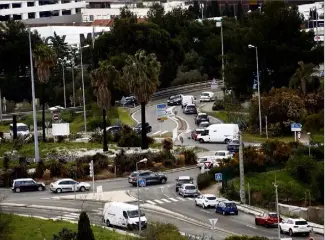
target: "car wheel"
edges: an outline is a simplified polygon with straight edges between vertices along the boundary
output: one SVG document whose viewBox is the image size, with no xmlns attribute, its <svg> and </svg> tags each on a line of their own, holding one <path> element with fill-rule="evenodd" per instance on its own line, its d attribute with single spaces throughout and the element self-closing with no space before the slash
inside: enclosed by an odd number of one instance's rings
<svg viewBox="0 0 325 240">
<path fill-rule="evenodd" d="M 38 189 L 38 191 L 43 191 L 45 189 L 41 186 L 39 186 Z"/>
<path fill-rule="evenodd" d="M 230 141 L 229 139 L 225 139 L 224 141 L 227 145 Z"/>
<path fill-rule="evenodd" d="M 163 177 L 160 181 L 161 184 L 165 184 L 166 183 L 166 179 L 164 178 Z"/>
<path fill-rule="evenodd" d="M 284 233 L 281 227 L 280 228 L 280 233 L 283 234 Z"/>
<path fill-rule="evenodd" d="M 107 218 L 106 222 L 106 226 L 109 227 L 111 226 L 109 225 L 111 225 L 109 220 Z"/>
<path fill-rule="evenodd" d="M 226 215 L 226 212 L 224 211 L 221 213 L 224 215 Z"/>
<path fill-rule="evenodd" d="M 289 229 L 289 236 L 293 236 L 293 232 L 292 229 Z"/>
<path fill-rule="evenodd" d="M 62 189 L 58 188 L 57 190 L 56 188 L 56 193 L 62 193 Z"/>
<path fill-rule="evenodd" d="M 85 187 L 81 186 L 83 187 L 80 187 L 80 192 L 84 192 L 86 190 Z"/>
<path fill-rule="evenodd" d="M 203 139 L 199 139 L 200 144 L 201 143 L 204 143 L 204 140 Z"/>
<path fill-rule="evenodd" d="M 257 220 L 255 218 L 255 225 L 259 226 L 257 225 L 259 225 Z"/>
<path fill-rule="evenodd" d="M 22 190 L 19 188 L 15 188 L 15 192 L 18 193 Z"/>
<path fill-rule="evenodd" d="M 310 234 L 310 232 L 307 232 L 306 234 L 307 238 Z"/>
<path fill-rule="evenodd" d="M 195 201 L 195 206 L 198 206 L 197 201 Z"/>
<path fill-rule="evenodd" d="M 203 210 L 204 209 L 206 208 L 206 207 L 204 203 L 202 205 Z"/>
</svg>

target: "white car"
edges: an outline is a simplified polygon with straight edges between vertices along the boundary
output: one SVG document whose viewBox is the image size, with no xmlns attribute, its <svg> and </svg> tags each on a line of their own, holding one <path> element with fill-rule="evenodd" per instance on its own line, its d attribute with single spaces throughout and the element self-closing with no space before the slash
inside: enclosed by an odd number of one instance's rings
<svg viewBox="0 0 325 240">
<path fill-rule="evenodd" d="M 215 97 L 213 92 L 202 92 L 200 96 L 200 102 L 210 102 L 215 100 Z"/>
<path fill-rule="evenodd" d="M 289 218 L 285 220 L 284 220 L 279 224 L 281 233 L 287 233 L 291 236 L 293 236 L 295 234 L 305 234 L 308 236 L 312 230 L 312 228 L 305 219 L 300 218 L 294 219 L 296 218 Z"/>
<path fill-rule="evenodd" d="M 215 195 L 209 194 L 205 194 L 198 196 L 195 200 L 195 205 L 197 206 L 201 206 L 202 208 L 215 207 L 217 204 L 217 199 Z"/>
<path fill-rule="evenodd" d="M 215 159 L 217 160 L 221 160 L 231 158 L 233 157 L 233 154 L 231 152 L 223 150 L 218 150 L 220 151 L 216 151 L 215 154 Z"/>
<path fill-rule="evenodd" d="M 216 164 L 216 160 L 214 156 L 205 156 L 203 157 L 199 157 L 197 160 L 197 167 L 200 168 L 203 166 L 205 166 L 205 162 L 211 162 L 213 166 Z"/>
<path fill-rule="evenodd" d="M 87 190 L 90 190 L 91 186 L 89 183 L 83 182 L 78 182 L 72 179 L 70 179 L 66 178 L 68 179 L 63 179 L 57 180 L 57 181 L 50 184 L 50 190 L 57 193 L 68 192 L 78 191 L 83 192 Z"/>
</svg>

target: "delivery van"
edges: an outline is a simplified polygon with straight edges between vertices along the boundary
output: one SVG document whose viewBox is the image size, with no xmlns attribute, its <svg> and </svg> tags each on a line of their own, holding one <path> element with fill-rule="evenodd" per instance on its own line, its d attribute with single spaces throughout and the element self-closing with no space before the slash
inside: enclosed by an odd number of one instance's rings
<svg viewBox="0 0 325 240">
<path fill-rule="evenodd" d="M 115 226 L 129 229 L 130 230 L 139 228 L 139 214 L 138 207 L 134 205 L 121 202 L 108 202 L 104 204 L 103 213 L 103 222 L 108 226 Z M 147 227 L 147 220 L 145 216 L 145 214 L 140 211 L 141 215 L 140 217 L 141 223 L 141 229 L 143 229 Z"/>
<path fill-rule="evenodd" d="M 199 143 L 209 142 L 228 143 L 233 140 L 237 140 L 239 136 L 239 129 L 238 124 L 215 124 L 208 126 L 202 133 L 197 136 L 197 141 L 201 142 Z"/>
<path fill-rule="evenodd" d="M 190 104 L 194 104 L 195 106 L 195 100 L 194 96 L 190 95 L 182 95 L 181 105 L 183 109 L 186 105 Z"/>
<path fill-rule="evenodd" d="M 23 123 L 17 123 L 17 136 L 27 137 L 30 134 L 29 129 L 27 125 Z M 10 127 L 10 136 L 13 137 L 13 124 L 10 124 L 9 129 Z"/>
</svg>

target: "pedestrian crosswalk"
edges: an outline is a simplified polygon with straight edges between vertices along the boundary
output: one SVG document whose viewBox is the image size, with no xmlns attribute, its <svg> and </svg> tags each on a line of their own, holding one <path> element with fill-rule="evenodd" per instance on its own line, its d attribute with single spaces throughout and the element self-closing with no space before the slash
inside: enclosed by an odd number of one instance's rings
<svg viewBox="0 0 325 240">
<path fill-rule="evenodd" d="M 194 201 L 196 199 L 188 197 L 187 198 L 177 197 L 171 198 L 173 197 L 166 198 L 168 197 L 160 199 L 145 200 L 144 202 L 152 205 L 162 204 L 176 202 L 190 201 Z"/>
<path fill-rule="evenodd" d="M 62 215 L 61 215 L 51 218 L 53 220 L 58 220 L 73 221 L 78 221 L 79 217 L 80 214 L 78 213 L 66 213 Z"/>
</svg>

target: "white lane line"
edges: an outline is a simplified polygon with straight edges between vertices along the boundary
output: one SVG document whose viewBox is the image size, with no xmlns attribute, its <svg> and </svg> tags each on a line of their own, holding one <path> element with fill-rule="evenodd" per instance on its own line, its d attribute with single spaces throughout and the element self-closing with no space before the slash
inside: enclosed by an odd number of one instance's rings
<svg viewBox="0 0 325 240">
<path fill-rule="evenodd" d="M 52 198 L 39 198 L 42 200 L 50 200 Z"/>
<path fill-rule="evenodd" d="M 171 200 L 175 202 L 177 202 L 179 201 L 173 198 L 168 198 Z"/>
<path fill-rule="evenodd" d="M 154 133 L 152 133 L 152 135 L 156 135 L 160 133 L 162 131 L 157 131 Z"/>
<path fill-rule="evenodd" d="M 140 121 L 139 121 L 135 118 L 135 114 L 139 111 L 140 111 L 140 109 L 136 111 L 131 115 L 131 116 L 133 120 L 137 123 L 140 123 Z"/>
<path fill-rule="evenodd" d="M 201 209 L 200 211 L 210 214 L 211 214 L 213 213 L 206 210 L 203 210 Z"/>
<path fill-rule="evenodd" d="M 186 201 L 186 200 L 180 197 L 175 197 L 178 199 L 182 201 Z"/>
<path fill-rule="evenodd" d="M 166 199 L 160 199 L 163 201 L 167 203 L 171 203 L 172 202 Z"/>
<path fill-rule="evenodd" d="M 145 201 L 148 203 L 154 205 L 156 205 L 156 203 L 152 201 L 148 200 Z"/>
<path fill-rule="evenodd" d="M 75 216 L 79 217 L 80 214 L 74 213 L 70 213 L 63 216 Z"/>
<path fill-rule="evenodd" d="M 152 200 L 160 204 L 161 204 L 165 203 L 159 200 Z"/>
<path fill-rule="evenodd" d="M 55 199 L 59 200 L 61 198 L 59 197 L 51 197 L 51 199 Z"/>
<path fill-rule="evenodd" d="M 255 229 L 257 229 L 255 226 L 251 225 L 245 225 L 248 227 Z"/>
<path fill-rule="evenodd" d="M 162 135 L 168 132 L 169 131 L 164 131 L 160 133 Z"/>
</svg>

